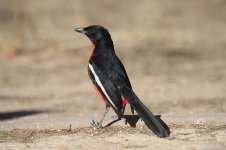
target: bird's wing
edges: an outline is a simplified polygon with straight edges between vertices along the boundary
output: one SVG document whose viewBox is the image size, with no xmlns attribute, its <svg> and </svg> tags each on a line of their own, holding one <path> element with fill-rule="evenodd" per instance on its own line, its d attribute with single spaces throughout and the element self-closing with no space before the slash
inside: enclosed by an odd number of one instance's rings
<svg viewBox="0 0 226 150">
<path fill-rule="evenodd" d="M 88 65 L 88 74 L 89 78 L 94 82 L 92 83 L 96 83 L 95 77 L 94 76 L 89 67 Z"/>
<path fill-rule="evenodd" d="M 118 57 L 116 57 L 117 59 L 118 65 L 117 66 L 119 67 L 120 73 L 122 75 L 121 78 L 122 76 L 124 80 L 126 85 L 131 89 L 132 89 L 132 87 L 128 76 L 124 66 Z"/>
<path fill-rule="evenodd" d="M 106 80 L 105 77 L 100 78 L 103 74 L 102 75 L 100 71 L 94 64 L 90 64 L 90 62 L 88 68 L 89 75 L 95 86 L 96 87 L 94 87 L 98 94 L 99 95 L 100 95 L 102 99 L 104 99 L 106 103 L 110 105 L 117 114 L 119 115 L 120 109 L 121 111 L 122 104 L 116 99 L 114 97 L 116 93 L 111 91 L 113 91 L 117 88 L 113 85 L 111 80 Z"/>
</svg>

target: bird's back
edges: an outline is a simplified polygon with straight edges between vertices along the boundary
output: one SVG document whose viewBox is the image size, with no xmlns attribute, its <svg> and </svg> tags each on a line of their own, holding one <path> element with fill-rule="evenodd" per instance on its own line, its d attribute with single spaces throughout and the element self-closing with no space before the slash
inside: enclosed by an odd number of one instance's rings
<svg viewBox="0 0 226 150">
<path fill-rule="evenodd" d="M 89 64 L 92 65 L 93 69 L 99 78 L 103 86 L 106 90 L 106 92 L 111 100 L 114 104 L 117 110 L 117 111 L 121 111 L 123 107 L 122 105 L 121 96 L 121 95 L 118 90 L 116 83 L 116 81 L 118 78 L 123 79 L 124 85 L 130 88 L 132 88 L 128 77 L 124 67 L 123 65 L 115 53 L 111 53 L 107 55 L 94 55 L 91 60 L 90 58 Z"/>
</svg>

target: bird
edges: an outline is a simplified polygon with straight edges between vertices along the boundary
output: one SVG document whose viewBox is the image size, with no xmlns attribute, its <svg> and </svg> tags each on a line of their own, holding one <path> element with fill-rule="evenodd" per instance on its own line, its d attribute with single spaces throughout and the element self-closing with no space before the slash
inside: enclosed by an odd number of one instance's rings
<svg viewBox="0 0 226 150">
<path fill-rule="evenodd" d="M 91 125 L 97 128 L 102 128 L 102 124 L 104 119 L 110 108 L 112 108 L 117 115 L 119 120 L 123 118 L 126 105 L 130 103 L 132 115 L 135 111 L 144 122 L 148 128 L 152 130 L 154 134 L 161 138 L 168 137 L 170 133 L 169 128 L 163 121 L 159 121 L 153 114 L 141 101 L 136 95 L 132 88 L 130 81 L 124 66 L 118 57 L 115 52 L 114 45 L 111 36 L 109 32 L 105 27 L 98 25 L 89 25 L 91 26 L 76 28 L 75 31 L 83 34 L 87 36 L 91 42 L 93 46 L 93 50 L 88 62 L 88 74 L 98 95 L 99 95 L 106 105 L 106 109 L 103 116 L 99 122 L 92 121 Z"/>
</svg>

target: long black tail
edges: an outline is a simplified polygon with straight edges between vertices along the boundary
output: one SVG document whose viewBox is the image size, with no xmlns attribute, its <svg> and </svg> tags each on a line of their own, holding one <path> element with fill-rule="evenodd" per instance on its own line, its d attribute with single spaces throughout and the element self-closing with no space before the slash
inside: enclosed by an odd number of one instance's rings
<svg viewBox="0 0 226 150">
<path fill-rule="evenodd" d="M 157 119 L 145 105 L 138 99 L 136 103 L 130 103 L 134 109 L 135 109 L 138 114 L 143 120 L 149 129 L 151 129 L 157 136 L 162 138 L 164 137 L 168 137 L 170 133 L 168 126 L 161 120 L 161 121 Z"/>
<path fill-rule="evenodd" d="M 131 89 L 127 87 L 118 86 L 118 88 L 121 94 L 127 99 L 129 103 L 135 110 L 145 123 L 149 129 L 151 129 L 158 137 L 162 138 L 167 137 L 170 135 L 170 131 L 168 127 L 160 118 L 158 119 L 154 116 L 148 108 L 142 103 Z"/>
</svg>

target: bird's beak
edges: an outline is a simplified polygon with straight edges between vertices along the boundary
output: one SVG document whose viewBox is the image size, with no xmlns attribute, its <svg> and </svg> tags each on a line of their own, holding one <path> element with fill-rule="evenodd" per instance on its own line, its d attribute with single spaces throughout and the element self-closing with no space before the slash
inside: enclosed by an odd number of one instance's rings
<svg viewBox="0 0 226 150">
<path fill-rule="evenodd" d="M 83 29 L 85 28 L 80 27 L 78 28 L 76 28 L 75 31 L 81 33 L 85 34 L 87 32 Z"/>
</svg>

